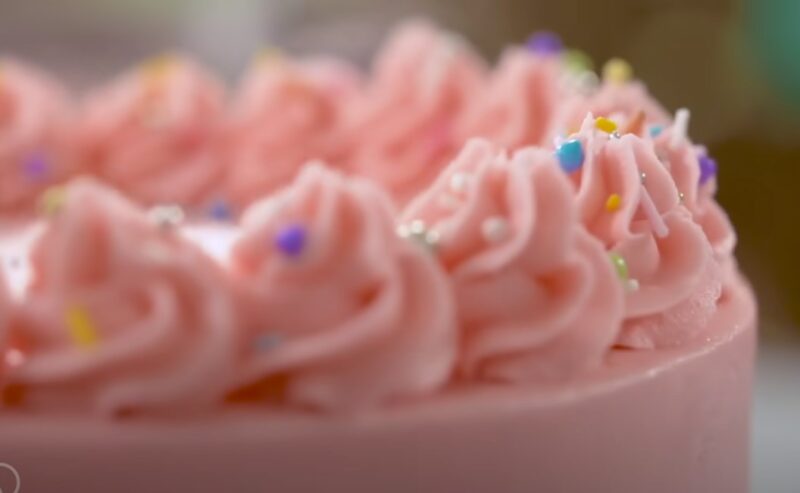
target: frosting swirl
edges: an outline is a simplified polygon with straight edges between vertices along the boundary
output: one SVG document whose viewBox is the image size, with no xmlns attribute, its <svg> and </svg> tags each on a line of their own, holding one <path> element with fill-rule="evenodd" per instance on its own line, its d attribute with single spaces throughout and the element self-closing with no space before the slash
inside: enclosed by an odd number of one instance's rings
<svg viewBox="0 0 800 493">
<path fill-rule="evenodd" d="M 405 203 L 434 179 L 461 145 L 455 135 L 455 127 L 468 105 L 483 87 L 484 67 L 477 57 L 466 49 L 457 39 L 441 33 L 426 24 L 414 23 L 405 26 L 395 33 L 378 59 L 374 80 L 347 114 L 346 128 L 353 141 L 349 143 L 346 160 L 357 173 L 383 186 L 398 203 Z"/>
<path fill-rule="evenodd" d="M 256 63 L 245 76 L 240 90 L 234 102 L 226 125 L 224 142 L 227 174 L 227 192 L 232 201 L 243 206 L 291 182 L 303 164 L 312 159 L 333 159 L 343 137 L 341 127 L 344 109 L 352 102 L 360 85 L 359 76 L 354 68 L 329 60 L 313 60 L 297 63 L 273 56 Z"/>
<path fill-rule="evenodd" d="M 117 187 L 139 202 L 153 204 L 166 202 L 188 204 L 203 200 L 222 177 L 222 168 L 215 144 L 223 109 L 224 93 L 222 86 L 209 74 L 189 60 L 172 56 L 164 56 L 147 63 L 92 94 L 83 108 L 78 139 L 85 170 Z"/>
<path fill-rule="evenodd" d="M 342 410 L 367 407 L 389 400 L 433 391 L 443 385 L 450 375 L 457 347 L 454 308 L 445 274 L 425 250 L 396 236 L 387 199 L 370 184 L 357 179 L 349 180 L 316 164 L 305 168 L 291 187 L 274 198 L 254 205 L 244 216 L 244 234 L 232 250 L 233 271 L 243 287 L 245 343 L 241 351 L 241 370 L 238 380 L 241 386 L 252 386 L 277 375 L 287 375 L 285 397 L 290 403 L 331 410 Z"/>
<path fill-rule="evenodd" d="M 177 233 L 156 225 L 116 193 L 84 178 L 71 184 L 66 191 L 65 203 L 35 244 L 31 254 L 33 278 L 11 333 L 24 352 L 24 362 L 10 372 L 9 383 L 25 389 L 25 404 L 34 407 L 89 407 L 104 414 L 145 411 L 196 410 L 222 399 L 233 363 L 235 313 L 221 272 L 207 256 Z"/>
<path fill-rule="evenodd" d="M 464 338 L 462 368 L 467 375 L 512 380 L 560 379 L 568 377 L 599 364 L 617 335 L 623 315 L 623 292 L 601 244 L 590 236 L 580 225 L 571 188 L 551 154 L 541 149 L 525 149 L 509 159 L 484 141 L 475 140 L 470 143 L 432 186 L 408 206 L 402 217 L 407 221 L 421 221 L 439 234 L 438 257 L 452 276 Z"/>
<path fill-rule="evenodd" d="M 653 322 L 652 315 L 665 320 L 671 317 L 671 310 L 681 311 L 684 303 L 701 305 L 709 317 L 715 310 L 721 282 L 717 264 L 702 229 L 694 223 L 688 210 L 681 205 L 678 190 L 669 172 L 658 159 L 651 141 L 629 134 L 617 139 L 595 129 L 593 116 L 589 114 L 577 139 L 585 150 L 586 157 L 581 169 L 571 175 L 577 189 L 576 197 L 582 221 L 590 232 L 604 244 L 607 250 L 617 255 L 627 281 L 633 282 L 626 298 L 626 326 L 620 341 L 621 345 L 646 346 L 676 345 L 693 336 L 704 324 L 705 317 L 696 312 L 695 323 L 670 324 L 668 329 Z"/>
<path fill-rule="evenodd" d="M 1 59 L 0 64 L 0 212 L 30 212 L 37 196 L 46 186 L 64 179 L 72 165 L 69 150 L 68 128 L 71 108 L 64 90 L 57 82 L 37 69 L 11 59 Z"/>
<path fill-rule="evenodd" d="M 531 145 L 545 145 L 554 133 L 562 101 L 569 94 L 561 82 L 564 76 L 563 66 L 558 58 L 546 55 L 540 55 L 517 49 L 505 53 L 486 90 L 465 116 L 458 132 L 464 136 L 460 141 L 475 137 L 485 138 L 507 149 L 515 149 Z"/>
</svg>

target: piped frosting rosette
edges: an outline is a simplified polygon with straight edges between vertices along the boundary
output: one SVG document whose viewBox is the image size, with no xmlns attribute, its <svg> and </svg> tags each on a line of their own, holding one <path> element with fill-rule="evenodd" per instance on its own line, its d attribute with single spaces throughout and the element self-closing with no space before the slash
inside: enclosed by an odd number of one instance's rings
<svg viewBox="0 0 800 493">
<path fill-rule="evenodd" d="M 721 260 L 731 256 L 736 244 L 736 235 L 728 216 L 714 198 L 717 188 L 717 164 L 704 147 L 694 145 L 687 136 L 687 130 L 689 114 L 687 110 L 680 110 L 674 123 L 666 128 L 654 138 L 655 151 L 674 180 L 681 196 L 683 205 L 690 211 L 695 222 L 702 227 L 717 256 Z"/>
<path fill-rule="evenodd" d="M 360 76 L 355 69 L 342 63 L 324 59 L 293 62 L 275 54 L 261 56 L 245 76 L 237 97 L 233 102 L 226 126 L 224 139 L 228 198 L 239 206 L 244 206 L 290 183 L 303 164 L 312 159 L 334 160 L 343 140 L 342 129 L 343 110 L 355 99 L 361 84 Z"/>
<path fill-rule="evenodd" d="M 225 279 L 214 263 L 170 226 L 171 213 L 154 222 L 115 192 L 83 178 L 67 186 L 60 210 L 46 225 L 31 254 L 33 277 L 10 335 L 23 357 L 8 374 L 7 387 L 22 391 L 22 404 L 37 409 L 89 409 L 101 413 L 196 411 L 223 399 L 233 364 L 235 341 L 235 314 Z"/>
<path fill-rule="evenodd" d="M 556 133 L 555 129 L 564 99 L 568 99 L 569 92 L 562 82 L 566 72 L 559 57 L 518 49 L 512 49 L 505 53 L 486 89 L 468 111 L 458 129 L 462 142 L 474 137 L 485 138 L 502 147 L 513 150 L 526 146 L 550 144 L 549 138 Z"/>
<path fill-rule="evenodd" d="M 46 187 L 65 178 L 69 173 L 72 163 L 69 147 L 69 121 L 72 111 L 65 92 L 54 79 L 34 68 L 12 59 L 0 59 L 0 212 L 32 212 L 37 195 Z"/>
<path fill-rule="evenodd" d="M 578 206 L 582 221 L 590 232 L 606 246 L 628 291 L 626 298 L 626 324 L 618 344 L 633 347 L 674 346 L 693 338 L 714 313 L 721 290 L 721 272 L 703 230 L 692 220 L 691 213 L 682 205 L 678 190 L 669 172 L 658 159 L 651 141 L 629 134 L 618 137 L 598 129 L 591 113 L 585 120 L 581 132 L 560 145 L 556 153 L 565 169 L 576 185 Z M 573 159 L 579 151 L 581 164 Z"/>
<path fill-rule="evenodd" d="M 436 390 L 449 379 L 457 350 L 454 304 L 445 273 L 426 251 L 396 235 L 389 200 L 370 183 L 357 179 L 348 179 L 317 164 L 306 167 L 291 187 L 272 198 L 254 205 L 243 217 L 244 234 L 232 250 L 232 269 L 243 293 L 245 338 L 237 387 L 244 393 L 282 377 L 284 381 L 281 397 L 293 405 L 336 411 L 359 409 Z"/>
<path fill-rule="evenodd" d="M 390 193 L 396 202 L 403 204 L 432 182 L 462 145 L 456 134 L 456 126 L 466 109 L 482 89 L 485 75 L 485 65 L 460 40 L 451 35 L 442 33 L 425 23 L 411 23 L 396 31 L 378 58 L 372 82 L 348 113 L 346 128 L 352 140 L 349 144 L 346 160 L 356 173 L 379 184 Z"/>
<path fill-rule="evenodd" d="M 622 321 L 624 293 L 602 245 L 588 234 L 580 224 L 571 186 L 550 152 L 531 148 L 519 152 L 509 159 L 486 141 L 473 140 L 432 186 L 408 206 L 401 217 L 412 231 L 426 229 L 440 260 L 452 277 L 463 335 L 461 368 L 466 376 L 514 381 L 564 379 L 599 365 L 616 338 Z"/>
<path fill-rule="evenodd" d="M 224 89 L 218 81 L 193 62 L 176 56 L 165 55 L 145 63 L 90 95 L 84 106 L 79 124 L 78 142 L 85 171 L 99 177 L 123 191 L 138 202 L 146 204 L 170 203 L 191 204 L 205 199 L 211 190 L 219 186 L 223 169 L 216 148 L 216 139 L 224 109 Z"/>
</svg>

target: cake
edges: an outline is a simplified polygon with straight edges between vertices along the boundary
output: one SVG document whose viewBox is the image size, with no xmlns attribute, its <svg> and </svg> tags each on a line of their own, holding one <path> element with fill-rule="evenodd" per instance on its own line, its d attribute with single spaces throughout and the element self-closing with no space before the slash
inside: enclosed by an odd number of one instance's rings
<svg viewBox="0 0 800 493">
<path fill-rule="evenodd" d="M 0 490 L 5 491 L 240 491 L 521 492 L 540 491 L 699 492 L 748 490 L 750 402 L 756 323 L 755 300 L 734 259 L 735 232 L 716 200 L 717 165 L 706 149 L 690 141 L 688 110 L 670 115 L 618 59 L 606 63 L 601 81 L 556 36 L 543 32 L 506 51 L 492 69 L 462 39 L 423 22 L 411 22 L 393 33 L 370 74 L 331 58 L 292 59 L 272 51 L 259 56 L 230 96 L 216 76 L 180 54 L 166 55 L 138 66 L 76 103 L 53 77 L 14 59 L 0 63 Z"/>
</svg>

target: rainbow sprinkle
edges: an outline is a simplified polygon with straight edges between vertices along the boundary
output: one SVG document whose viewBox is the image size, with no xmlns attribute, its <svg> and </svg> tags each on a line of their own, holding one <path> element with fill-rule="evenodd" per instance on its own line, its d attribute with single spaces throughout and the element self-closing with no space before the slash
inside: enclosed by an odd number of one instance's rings
<svg viewBox="0 0 800 493">
<path fill-rule="evenodd" d="M 609 134 L 610 134 L 616 131 L 618 127 L 616 123 L 608 118 L 602 117 L 598 117 L 595 121 L 595 127 L 600 130 Z"/>
<path fill-rule="evenodd" d="M 585 157 L 580 141 L 573 139 L 565 142 L 556 150 L 555 154 L 559 162 L 561 167 L 565 172 L 570 173 L 574 172 L 581 168 Z"/>
<path fill-rule="evenodd" d="M 620 58 L 612 58 L 606 62 L 602 69 L 603 79 L 606 82 L 614 84 L 623 84 L 629 81 L 633 75 L 633 70 L 630 64 L 626 61 Z"/>
<path fill-rule="evenodd" d="M 629 277 L 629 269 L 626 260 L 619 254 L 615 252 L 610 252 L 609 257 L 615 269 L 617 275 L 622 281 L 627 281 Z"/>
<path fill-rule="evenodd" d="M 605 204 L 606 210 L 610 212 L 615 212 L 620 208 L 621 204 L 621 196 L 616 193 L 612 193 L 608 198 Z"/>
<path fill-rule="evenodd" d="M 306 246 L 307 240 L 307 230 L 303 225 L 297 224 L 289 224 L 278 231 L 275 237 L 274 242 L 277 249 L 286 256 L 294 258 L 300 256 L 303 252 Z"/>
<path fill-rule="evenodd" d="M 91 317 L 87 309 L 78 305 L 73 305 L 68 307 L 65 313 L 65 323 L 69 330 L 73 341 L 76 345 L 86 349 L 94 348 L 98 342 L 98 337 L 96 329 Z"/>
<path fill-rule="evenodd" d="M 58 213 L 63 207 L 66 200 L 66 192 L 64 188 L 59 186 L 53 186 L 44 191 L 39 200 L 39 207 L 43 214 L 49 217 L 51 217 Z"/>
</svg>

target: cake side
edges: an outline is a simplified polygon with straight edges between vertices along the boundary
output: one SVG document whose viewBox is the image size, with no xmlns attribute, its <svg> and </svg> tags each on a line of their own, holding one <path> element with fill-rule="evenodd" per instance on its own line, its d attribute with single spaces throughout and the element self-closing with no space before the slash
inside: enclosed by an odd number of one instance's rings
<svg viewBox="0 0 800 493">
<path fill-rule="evenodd" d="M 706 340 L 686 347 L 643 352 L 616 350 L 603 370 L 562 386 L 544 388 L 484 386 L 452 389 L 436 397 L 372 413 L 336 418 L 243 409 L 208 418 L 172 420 L 135 420 L 124 423 L 109 423 L 78 416 L 58 418 L 20 414 L 6 415 L 0 423 L 0 456 L 19 470 L 26 491 L 51 491 L 55 488 L 85 491 L 210 491 L 313 491 L 335 483 L 337 491 L 483 491 L 524 492 L 533 485 L 546 491 L 576 491 L 601 490 L 670 492 L 747 491 L 750 393 L 755 345 L 755 304 L 747 284 L 738 279 L 728 287 L 723 308 L 715 315 Z"/>
</svg>

